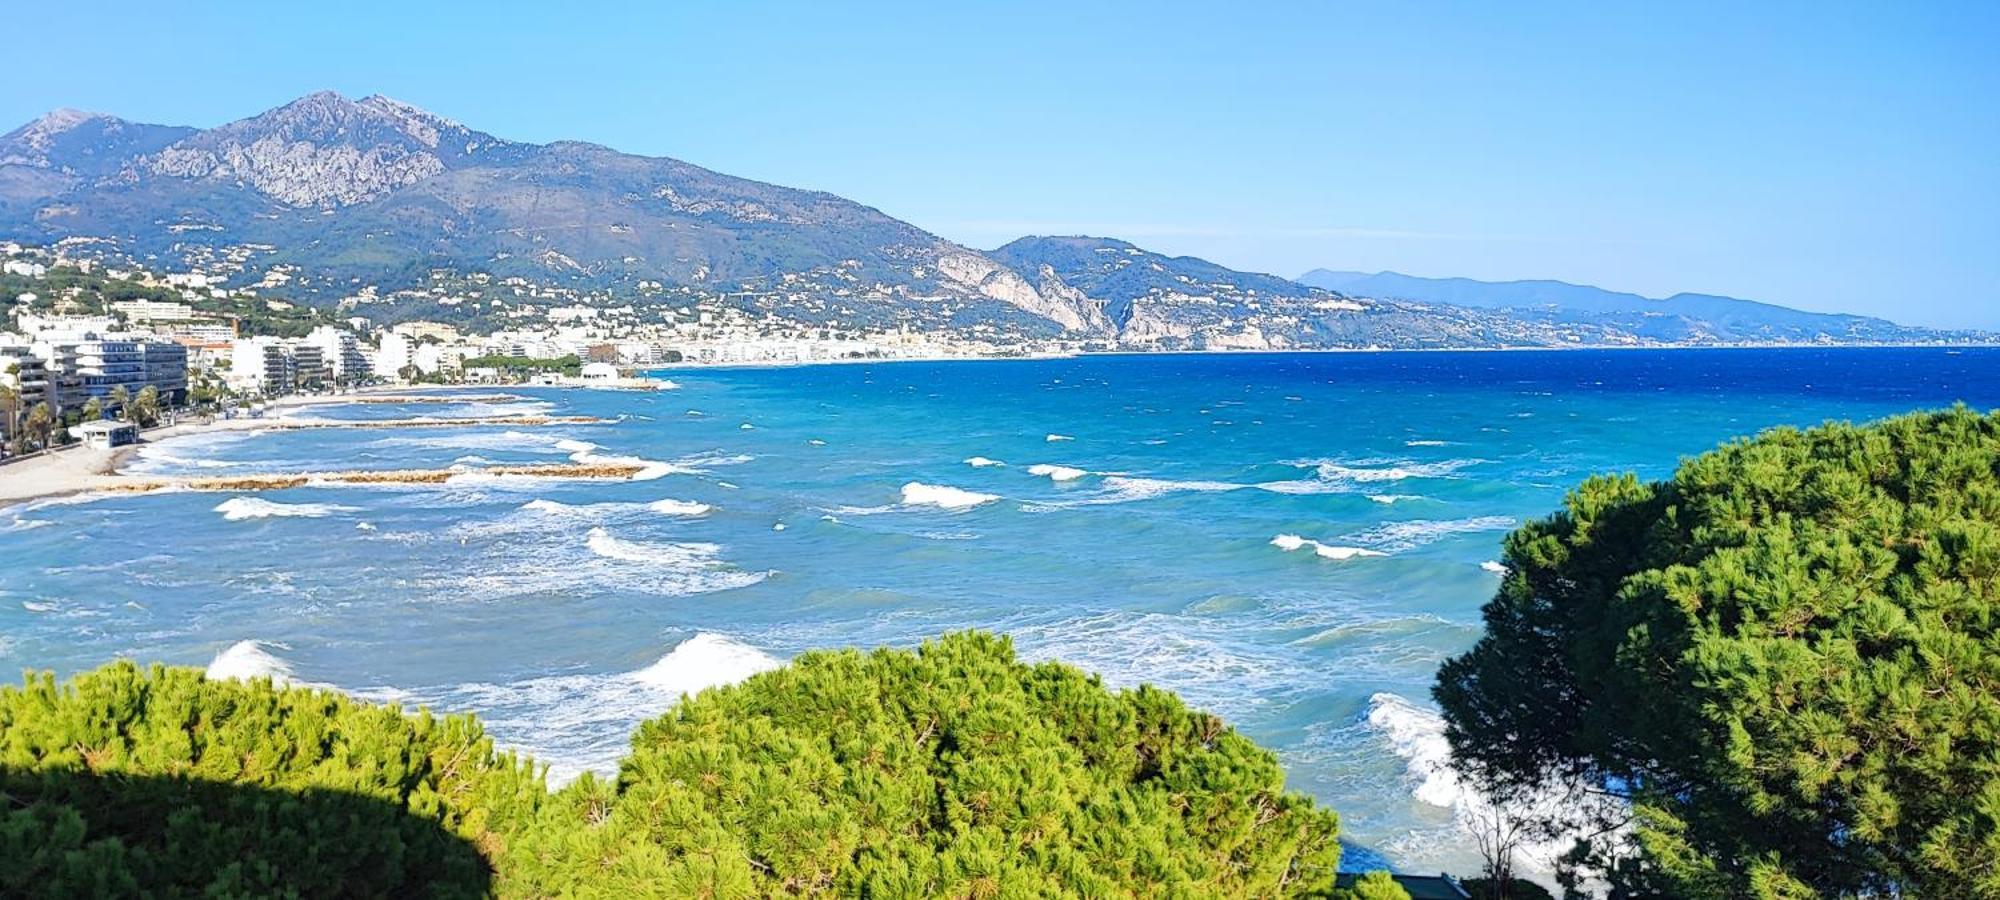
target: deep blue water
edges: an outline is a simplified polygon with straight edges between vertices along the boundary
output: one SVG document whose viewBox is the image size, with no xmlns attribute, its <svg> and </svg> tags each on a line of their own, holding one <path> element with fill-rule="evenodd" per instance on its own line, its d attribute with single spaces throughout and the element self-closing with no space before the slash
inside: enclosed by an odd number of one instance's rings
<svg viewBox="0 0 2000 900">
<path fill-rule="evenodd" d="M 481 713 L 501 740 L 553 763 L 557 776 L 613 765 L 633 723 L 692 690 L 815 647 L 909 643 L 969 626 L 1011 632 L 1024 656 L 1072 661 L 1121 686 L 1150 680 L 1218 712 L 1281 755 L 1294 784 L 1338 808 L 1357 863 L 1373 852 L 1415 872 L 1467 865 L 1457 785 L 1429 771 L 1443 747 L 1426 692 L 1437 664 L 1477 639 L 1479 607 L 1499 581 L 1489 566 L 1508 527 L 1555 508 L 1567 486 L 1598 470 L 1666 476 L 1681 457 L 1771 426 L 1879 416 L 1955 402 L 2000 407 L 2000 350 L 1856 349 L 1173 356 L 670 371 L 680 390 L 648 394 L 522 388 L 520 403 L 317 408 L 304 415 L 349 418 L 549 411 L 625 418 L 607 426 L 310 431 L 198 436 L 149 448 L 141 468 L 202 474 L 427 466 L 628 456 L 668 464 L 658 479 L 620 484 L 479 479 L 428 488 L 311 487 L 252 496 L 183 493 L 21 506 L 0 513 L 0 665 L 78 671 L 117 656 L 287 675 L 359 693 Z"/>
</svg>

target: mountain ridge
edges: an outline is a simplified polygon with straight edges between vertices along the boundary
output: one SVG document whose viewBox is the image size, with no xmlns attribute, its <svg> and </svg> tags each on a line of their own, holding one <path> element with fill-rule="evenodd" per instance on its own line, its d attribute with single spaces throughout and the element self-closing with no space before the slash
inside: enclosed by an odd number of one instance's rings
<svg viewBox="0 0 2000 900">
<path fill-rule="evenodd" d="M 33 243 L 85 242 L 101 255 L 203 270 L 231 288 L 282 285 L 288 296 L 319 305 L 369 303 L 369 313 L 396 319 L 396 297 L 415 297 L 404 309 L 438 312 L 439 297 L 485 279 L 535 286 L 513 292 L 531 305 L 556 294 L 661 308 L 720 302 L 756 316 L 841 327 L 933 331 L 1000 344 L 1055 340 L 1091 346 L 1186 349 L 1417 346 L 1543 346 L 1683 342 L 1923 339 L 1943 333 L 1869 320 L 1806 316 L 1781 328 L 1676 316 L 1669 327 L 1627 310 L 1583 314 L 1389 296 L 1355 300 L 1336 289 L 1151 252 L 1115 238 L 1027 236 L 990 251 L 975 250 L 845 197 L 736 177 L 668 157 L 638 156 L 584 141 L 514 142 L 378 93 L 356 100 L 325 90 L 211 129 L 149 125 L 98 113 L 60 109 L 0 136 L 0 238 Z"/>
</svg>

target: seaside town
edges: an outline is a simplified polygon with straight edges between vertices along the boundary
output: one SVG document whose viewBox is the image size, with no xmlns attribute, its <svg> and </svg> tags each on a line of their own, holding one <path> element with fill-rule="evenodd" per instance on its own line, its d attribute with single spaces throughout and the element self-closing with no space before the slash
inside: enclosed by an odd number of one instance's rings
<svg viewBox="0 0 2000 900">
<path fill-rule="evenodd" d="M 866 330 L 810 325 L 708 302 L 675 308 L 590 305 L 518 279 L 428 298 L 447 308 L 466 302 L 506 310 L 505 325 L 485 333 L 451 322 L 422 320 L 383 324 L 355 310 L 381 300 L 370 287 L 328 311 L 280 299 L 282 270 L 249 287 L 227 287 L 222 272 L 162 273 L 96 256 L 0 242 L 0 297 L 7 315 L 0 323 L 0 429 L 7 454 L 16 455 L 80 442 L 110 445 L 136 440 L 136 431 L 193 413 L 208 417 L 256 415 L 263 404 L 286 397 L 347 391 L 370 385 L 527 384 L 646 387 L 639 370 L 669 364 L 735 365 L 1019 355 L 1018 347 L 908 329 Z M 536 302 L 511 303 L 481 294 L 521 294 Z M 1031 350 L 1044 355 L 1063 351 L 1053 346 Z"/>
</svg>

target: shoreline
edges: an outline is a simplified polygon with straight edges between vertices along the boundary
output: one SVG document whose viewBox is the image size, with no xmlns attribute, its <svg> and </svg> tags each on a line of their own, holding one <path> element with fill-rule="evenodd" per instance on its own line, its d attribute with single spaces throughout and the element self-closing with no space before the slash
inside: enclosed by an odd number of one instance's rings
<svg viewBox="0 0 2000 900">
<path fill-rule="evenodd" d="M 530 427 L 575 424 L 605 424 L 611 421 L 587 417 L 491 417 L 463 419 L 384 420 L 349 423 L 344 422 L 286 421 L 283 416 L 183 421 L 142 431 L 138 443 L 105 450 L 74 445 L 18 461 L 0 464 L 0 507 L 96 492 L 137 491 L 142 482 L 163 480 L 152 476 L 134 476 L 122 472 L 135 456 L 150 446 L 181 437 L 236 431 L 293 430 L 332 428 L 479 427 Z M 366 395 L 419 396 L 430 390 L 458 390 L 464 386 L 384 386 L 363 387 L 344 394 L 287 396 L 266 403 L 269 410 L 301 410 L 316 406 L 379 402 Z"/>
<path fill-rule="evenodd" d="M 713 363 L 664 363 L 643 368 L 646 373 L 685 373 L 715 370 L 778 369 L 841 365 L 925 363 L 1025 362 L 1113 357 L 1123 358 L 1201 356 L 1223 357 L 1297 355 L 1488 353 L 1567 353 L 1604 351 L 1716 352 L 1753 351 L 1832 351 L 1898 349 L 1953 351 L 2000 349 L 2000 342 L 1939 344 L 1923 343 L 1756 344 L 1664 345 L 1592 344 L 1549 346 L 1294 348 L 1254 349 L 1099 350 L 1056 353 L 1040 353 L 1016 356 L 986 355 L 907 356 L 858 359 L 792 360 Z M 502 387 L 538 387 L 526 384 Z"/>
</svg>

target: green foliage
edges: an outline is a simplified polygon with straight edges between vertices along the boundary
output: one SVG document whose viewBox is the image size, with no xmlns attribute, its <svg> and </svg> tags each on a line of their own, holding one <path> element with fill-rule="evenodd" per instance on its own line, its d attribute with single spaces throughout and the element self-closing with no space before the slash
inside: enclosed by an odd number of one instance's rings
<svg viewBox="0 0 2000 900">
<path fill-rule="evenodd" d="M 1485 610 L 1487 634 L 1473 650 L 1442 668 L 1435 694 L 1446 712 L 1454 757 L 1470 773 L 1499 788 L 1570 776 L 1631 790 L 1640 864 L 1618 872 L 1619 881 L 1685 896 L 1780 897 L 1867 893 L 1965 897 L 2000 897 L 2000 520 L 2000 418 L 1957 409 L 1871 424 L 1776 430 L 1687 461 L 1669 482 L 1646 485 L 1629 476 L 1590 478 L 1568 497 L 1563 510 L 1507 538 L 1508 578 Z"/>
<path fill-rule="evenodd" d="M 533 812 L 544 793 L 539 776 L 509 755 L 498 755 L 471 717 L 437 718 L 359 704 L 329 691 L 274 688 L 269 682 L 208 682 L 197 669 L 150 669 L 119 661 L 59 687 L 51 675 L 31 676 L 23 687 L 0 689 L 0 860 L 0 895 L 339 896 L 479 896 L 487 891 L 491 867 L 479 851 Z"/>
<path fill-rule="evenodd" d="M 1351 887 L 1345 890 L 1346 900 L 1410 900 L 1410 894 L 1385 871 L 1373 871 L 1364 874 L 1355 880 Z"/>
<path fill-rule="evenodd" d="M 557 372 L 574 377 L 580 374 L 582 361 L 576 354 L 571 354 L 558 358 L 540 358 L 516 356 L 483 356 L 464 359 L 461 368 L 492 368 L 519 374 L 542 372 Z"/>
<path fill-rule="evenodd" d="M 1153 688 L 1114 692 L 1070 666 L 1018 664 L 1007 639 L 972 633 L 948 636 L 914 651 L 816 652 L 736 686 L 706 691 L 641 727 L 615 782 L 588 777 L 549 795 L 533 767 L 494 751 L 474 720 L 365 706 L 326 691 L 205 680 L 199 671 L 113 664 L 60 687 L 46 674 L 0 693 L 0 768 L 8 801 L 0 814 L 0 894 L 418 895 L 756 897 L 814 893 L 872 897 L 1321 896 L 1330 893 L 1339 854 L 1335 815 L 1286 790 L 1274 757 L 1216 720 Z"/>
<path fill-rule="evenodd" d="M 1068 665 L 1020 665 L 1007 639 L 964 633 L 925 644 L 919 651 L 816 652 L 734 687 L 708 691 L 641 727 L 615 785 L 583 781 L 559 795 L 554 817 L 509 870 L 509 889 L 535 894 L 593 880 L 615 894 L 668 883 L 683 893 L 728 898 L 819 891 L 875 897 L 996 896 L 1285 896 L 1330 890 L 1339 852 L 1335 816 L 1286 791 L 1274 757 L 1208 714 L 1190 710 L 1170 694 L 1149 688 L 1115 693 Z"/>
</svg>

